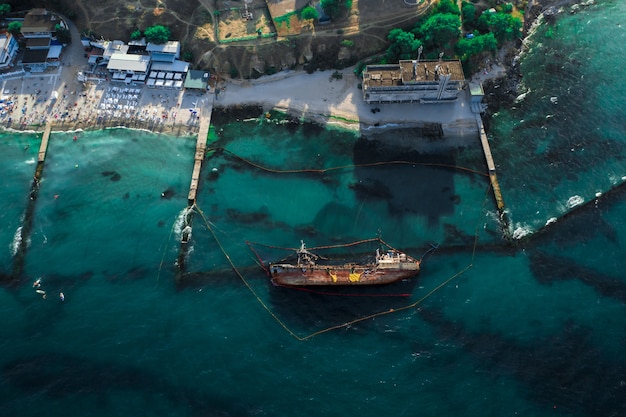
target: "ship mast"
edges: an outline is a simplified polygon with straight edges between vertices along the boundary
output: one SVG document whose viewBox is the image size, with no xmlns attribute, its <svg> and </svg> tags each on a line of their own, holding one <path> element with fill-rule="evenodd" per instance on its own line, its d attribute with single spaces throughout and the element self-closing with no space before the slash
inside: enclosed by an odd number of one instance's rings
<svg viewBox="0 0 626 417">
<path fill-rule="evenodd" d="M 318 257 L 318 256 L 310 252 L 306 249 L 306 245 L 302 239 L 301 241 L 301 248 L 297 251 L 298 259 L 298 266 L 311 266 L 315 265 L 315 261 Z"/>
</svg>

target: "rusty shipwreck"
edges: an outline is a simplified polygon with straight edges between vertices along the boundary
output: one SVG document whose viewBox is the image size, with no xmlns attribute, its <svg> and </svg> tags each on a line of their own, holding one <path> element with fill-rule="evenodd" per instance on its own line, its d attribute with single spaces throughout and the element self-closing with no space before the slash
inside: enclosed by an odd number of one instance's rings
<svg viewBox="0 0 626 417">
<path fill-rule="evenodd" d="M 392 249 L 382 251 L 377 248 L 368 261 L 361 263 L 346 262 L 342 263 L 336 263 L 307 250 L 305 243 L 301 240 L 301 246 L 290 256 L 280 261 L 270 263 L 268 271 L 274 284 L 290 286 L 327 286 L 377 285 L 388 284 L 419 274 L 421 261 L 413 258 L 402 252 Z"/>
</svg>

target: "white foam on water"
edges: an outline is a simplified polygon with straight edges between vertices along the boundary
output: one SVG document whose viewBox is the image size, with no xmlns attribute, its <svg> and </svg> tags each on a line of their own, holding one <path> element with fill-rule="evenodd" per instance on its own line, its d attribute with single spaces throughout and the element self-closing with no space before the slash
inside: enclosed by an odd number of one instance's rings
<svg viewBox="0 0 626 417">
<path fill-rule="evenodd" d="M 515 103 L 518 103 L 524 100 L 531 91 L 530 87 L 526 92 L 519 95 L 517 97 L 515 100 Z"/>
<path fill-rule="evenodd" d="M 513 239 L 517 240 L 522 238 L 532 233 L 533 229 L 529 226 L 525 225 L 516 224 L 513 231 L 512 235 Z"/>
<path fill-rule="evenodd" d="M 567 205 L 566 203 L 568 209 L 571 209 L 584 203 L 584 198 L 578 195 L 573 195 L 575 196 L 571 196 L 567 201 Z"/>
<path fill-rule="evenodd" d="M 555 217 L 551 217 L 551 218 L 547 220 L 545 225 L 547 226 L 549 225 L 557 222 L 557 218 Z"/>
<path fill-rule="evenodd" d="M 12 256 L 15 256 L 20 245 L 22 241 L 22 226 L 21 226 L 16 229 L 16 230 L 12 241 L 10 245 L 10 251 Z"/>
<path fill-rule="evenodd" d="M 188 214 L 191 214 L 192 208 L 186 207 L 179 212 L 173 226 L 173 231 L 175 236 L 177 240 L 180 240 L 182 236 L 182 231 L 186 224 L 186 218 Z"/>
<path fill-rule="evenodd" d="M 27 160 L 26 159 L 25 164 L 30 165 L 32 165 L 36 163 L 35 158 L 31 158 Z"/>
</svg>

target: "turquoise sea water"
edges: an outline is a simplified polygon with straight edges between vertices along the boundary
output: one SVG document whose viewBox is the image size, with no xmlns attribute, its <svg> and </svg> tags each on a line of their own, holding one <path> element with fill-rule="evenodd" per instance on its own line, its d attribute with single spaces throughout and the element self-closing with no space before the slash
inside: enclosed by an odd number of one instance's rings
<svg viewBox="0 0 626 417">
<path fill-rule="evenodd" d="M 285 117 L 216 118 L 217 146 L 226 149 L 210 155 L 204 165 L 185 274 L 177 275 L 180 234 L 196 140 L 127 130 L 85 132 L 53 134 L 37 200 L 23 270 L 14 278 L 13 250 L 27 209 L 38 144 L 37 134 L 1 134 L 2 205 L 0 235 L 3 286 L 0 290 L 0 416 L 169 415 L 346 416 L 415 415 L 494 416 L 626 416 L 626 280 L 623 276 L 626 197 L 623 185 L 626 132 L 621 103 L 624 56 L 616 53 L 625 38 L 618 16 L 626 16 L 624 3 L 609 0 L 560 17 L 554 27 L 539 27 L 522 62 L 524 85 L 532 91 L 512 109 L 502 109 L 492 122 L 491 141 L 513 234 L 524 237 L 511 243 L 503 239 L 487 177 L 454 167 L 486 171 L 477 145 L 448 155 L 421 155 L 373 147 L 356 134 L 289 122 Z M 419 257 L 436 241 L 440 248 L 427 258 L 419 278 L 372 290 L 319 294 L 271 286 L 257 262 L 287 253 L 260 244 L 293 247 L 303 238 L 311 247 L 374 237 L 379 234 L 389 243 Z M 32 283 L 40 275 L 47 300 L 35 293 Z M 319 172 L 281 173 L 271 171 L 335 168 L 345 168 Z M 408 163 L 365 167 L 367 163 L 402 159 Z M 354 321 L 381 312 L 389 312 L 367 320 Z M 234 273 L 225 252 L 241 275 Z M 323 330 L 352 321 L 349 326 Z"/>
</svg>

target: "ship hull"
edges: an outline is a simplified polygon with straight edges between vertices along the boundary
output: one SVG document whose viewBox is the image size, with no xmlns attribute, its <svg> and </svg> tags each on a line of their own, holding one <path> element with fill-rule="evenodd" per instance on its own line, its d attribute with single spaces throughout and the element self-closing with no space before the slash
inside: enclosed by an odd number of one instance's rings
<svg viewBox="0 0 626 417">
<path fill-rule="evenodd" d="M 335 268 L 323 266 L 316 266 L 304 268 L 286 264 L 270 264 L 269 270 L 273 283 L 278 285 L 299 286 L 344 286 L 367 285 L 381 285 L 388 284 L 414 276 L 419 273 L 419 262 L 401 264 L 396 268 L 377 268 L 375 264 L 370 267 L 345 267 Z"/>
</svg>

